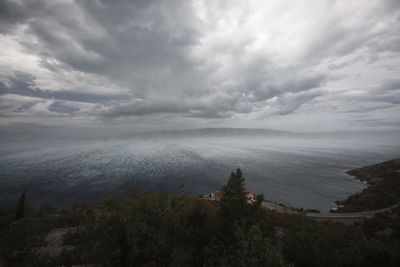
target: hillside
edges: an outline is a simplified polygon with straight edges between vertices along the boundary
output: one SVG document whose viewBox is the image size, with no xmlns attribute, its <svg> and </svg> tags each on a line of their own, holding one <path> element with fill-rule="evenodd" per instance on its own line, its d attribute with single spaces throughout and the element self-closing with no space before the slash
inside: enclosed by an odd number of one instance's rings
<svg viewBox="0 0 400 267">
<path fill-rule="evenodd" d="M 399 158 L 373 165 L 355 169 L 348 171 L 347 173 L 362 181 L 366 181 L 370 186 L 358 194 L 353 195 L 342 201 L 337 201 L 339 208 L 335 211 L 340 212 L 353 212 L 385 208 L 400 202 L 400 160 Z"/>
<path fill-rule="evenodd" d="M 58 211 L 48 206 L 34 207 L 21 196 L 18 205 L 0 209 L 0 261 L 7 266 L 203 266 L 384 266 L 397 266 L 400 261 L 400 209 L 395 209 L 387 214 L 382 214 L 360 224 L 354 225 L 326 222 L 316 222 L 299 214 L 278 213 L 261 207 L 262 196 L 257 196 L 257 202 L 249 205 L 244 194 L 245 181 L 239 168 L 221 189 L 222 197 L 220 201 L 210 201 L 182 196 L 174 197 L 167 193 L 152 191 L 145 192 L 132 189 L 125 195 L 108 195 L 100 201 L 88 203 L 76 203 L 69 209 Z"/>
</svg>

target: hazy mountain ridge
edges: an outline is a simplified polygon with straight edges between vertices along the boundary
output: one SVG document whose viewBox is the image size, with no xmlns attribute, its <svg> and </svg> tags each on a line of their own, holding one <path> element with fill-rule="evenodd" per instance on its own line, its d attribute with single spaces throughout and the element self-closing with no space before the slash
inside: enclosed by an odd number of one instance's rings
<svg viewBox="0 0 400 267">
<path fill-rule="evenodd" d="M 275 137 L 298 138 L 344 138 L 391 138 L 400 141 L 400 131 L 343 131 L 321 132 L 296 132 L 272 129 L 252 128 L 223 128 L 219 127 L 213 128 L 179 129 L 173 130 L 158 130 L 142 132 L 122 132 L 115 131 L 111 128 L 105 129 L 81 128 L 73 129 L 66 129 L 62 127 L 45 126 L 25 124 L 17 125 L 2 126 L 0 129 L 0 140 L 7 141 L 38 140 L 56 140 L 79 139 L 121 139 L 138 138 L 142 139 L 159 138 L 197 138 L 202 137 L 206 138 L 233 137 Z"/>
<path fill-rule="evenodd" d="M 268 129 L 262 129 L 240 128 L 199 128 L 197 129 L 168 130 L 166 131 L 155 131 L 139 133 L 135 133 L 126 135 L 123 137 L 169 137 L 167 138 L 176 137 L 221 137 L 254 136 L 270 136 L 277 137 L 281 136 L 288 137 L 293 137 L 298 136 L 303 134 L 293 132 L 283 131 Z"/>
</svg>

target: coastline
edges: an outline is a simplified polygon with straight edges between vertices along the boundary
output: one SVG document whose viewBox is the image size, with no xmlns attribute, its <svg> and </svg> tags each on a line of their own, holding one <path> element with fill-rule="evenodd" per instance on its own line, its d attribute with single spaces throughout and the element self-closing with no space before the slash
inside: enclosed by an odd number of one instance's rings
<svg viewBox="0 0 400 267">
<path fill-rule="evenodd" d="M 330 212 L 335 213 L 358 212 L 368 211 L 385 208 L 395 205 L 400 201 L 400 157 L 392 160 L 387 161 L 372 165 L 362 167 L 346 171 L 346 173 L 350 175 L 357 180 L 368 184 L 368 186 L 362 191 L 349 196 L 345 199 L 335 201 L 337 208 L 330 211 Z"/>
</svg>

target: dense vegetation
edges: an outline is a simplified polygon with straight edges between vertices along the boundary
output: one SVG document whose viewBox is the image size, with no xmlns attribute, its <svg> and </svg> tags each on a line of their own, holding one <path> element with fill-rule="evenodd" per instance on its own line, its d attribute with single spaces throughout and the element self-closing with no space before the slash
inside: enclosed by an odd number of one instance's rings
<svg viewBox="0 0 400 267">
<path fill-rule="evenodd" d="M 394 210 L 393 213 L 381 215 L 360 225 L 347 226 L 337 223 L 317 223 L 301 215 L 290 215 L 266 210 L 261 207 L 262 196 L 258 196 L 256 204 L 249 204 L 244 193 L 245 180 L 242 173 L 239 169 L 232 173 L 228 181 L 221 189 L 222 196 L 220 201 L 212 201 L 186 197 L 175 197 L 163 192 L 145 192 L 132 189 L 128 194 L 121 196 L 108 196 L 97 202 L 91 203 L 78 203 L 68 210 L 58 211 L 48 206 L 35 208 L 27 202 L 30 193 L 21 195 L 19 202 L 16 206 L 0 210 L 0 252 L 3 259 L 10 266 L 68 266 L 82 264 L 91 264 L 95 266 L 398 266 L 400 259 L 400 209 Z M 60 247 L 61 253 L 45 253 L 49 233 L 62 229 L 67 233 L 62 238 L 63 243 Z"/>
<path fill-rule="evenodd" d="M 353 195 L 343 201 L 338 201 L 337 203 L 344 206 L 338 209 L 337 212 L 347 212 L 373 210 L 388 207 L 400 203 L 400 159 L 395 159 L 389 161 L 348 171 L 349 174 L 354 176 L 358 179 L 367 182 L 370 186 L 363 191 L 362 193 Z"/>
</svg>

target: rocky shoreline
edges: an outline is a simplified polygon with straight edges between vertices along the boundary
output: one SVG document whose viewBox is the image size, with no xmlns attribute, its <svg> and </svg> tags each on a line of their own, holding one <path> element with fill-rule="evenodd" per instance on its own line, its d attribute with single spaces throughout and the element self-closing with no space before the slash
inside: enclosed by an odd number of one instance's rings
<svg viewBox="0 0 400 267">
<path fill-rule="evenodd" d="M 345 172 L 361 181 L 366 182 L 369 186 L 359 193 L 354 194 L 348 197 L 348 199 L 335 201 L 338 207 L 330 212 L 357 212 L 366 211 L 383 208 L 396 204 L 400 201 L 400 158 L 395 159 L 376 164 L 355 169 Z"/>
</svg>

